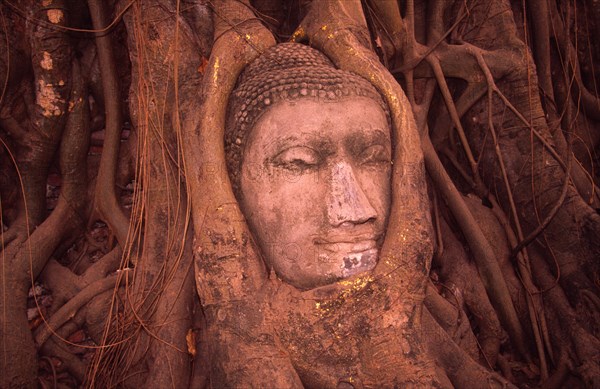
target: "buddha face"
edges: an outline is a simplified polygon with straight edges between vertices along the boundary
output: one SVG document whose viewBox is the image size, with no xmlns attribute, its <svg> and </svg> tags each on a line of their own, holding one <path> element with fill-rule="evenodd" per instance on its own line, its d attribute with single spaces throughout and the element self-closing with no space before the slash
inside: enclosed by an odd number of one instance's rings
<svg viewBox="0 0 600 389">
<path fill-rule="evenodd" d="M 308 98 L 277 103 L 263 114 L 252 130 L 243 153 L 240 202 L 242 209 L 267 262 L 281 279 L 300 289 L 314 288 L 373 269 L 377 262 L 390 207 L 391 144 L 389 127 L 384 111 L 375 101 L 364 97 L 350 97 L 339 101 L 323 102 Z"/>
</svg>

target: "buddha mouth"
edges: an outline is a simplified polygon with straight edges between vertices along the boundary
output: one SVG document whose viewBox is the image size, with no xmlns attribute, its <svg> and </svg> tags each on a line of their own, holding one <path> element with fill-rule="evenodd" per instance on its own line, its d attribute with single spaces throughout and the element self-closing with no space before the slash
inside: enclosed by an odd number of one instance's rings
<svg viewBox="0 0 600 389">
<path fill-rule="evenodd" d="M 379 235 L 370 233 L 372 234 L 348 235 L 340 235 L 314 238 L 312 242 L 320 248 L 328 252 L 337 253 L 358 254 L 373 250 L 377 251 L 378 247 Z"/>
<path fill-rule="evenodd" d="M 377 250 L 377 241 L 373 239 L 368 240 L 362 240 L 354 242 L 348 242 L 344 241 L 323 243 L 317 243 L 320 248 L 326 251 L 334 253 L 338 253 L 357 254 L 372 250 Z"/>
</svg>

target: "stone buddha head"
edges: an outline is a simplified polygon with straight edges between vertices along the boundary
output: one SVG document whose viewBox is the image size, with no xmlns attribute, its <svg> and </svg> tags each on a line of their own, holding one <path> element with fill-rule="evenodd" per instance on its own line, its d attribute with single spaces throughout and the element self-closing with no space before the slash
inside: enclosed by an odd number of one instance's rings
<svg viewBox="0 0 600 389">
<path fill-rule="evenodd" d="M 372 270 L 377 263 L 390 211 L 391 191 L 390 182 L 392 149 L 389 111 L 380 94 L 368 81 L 352 73 L 336 69 L 329 59 L 319 52 L 307 46 L 295 43 L 283 43 L 270 48 L 244 70 L 230 99 L 225 139 L 225 146 L 228 169 L 234 192 L 267 266 L 284 281 L 302 290 L 311 289 Z"/>
</svg>

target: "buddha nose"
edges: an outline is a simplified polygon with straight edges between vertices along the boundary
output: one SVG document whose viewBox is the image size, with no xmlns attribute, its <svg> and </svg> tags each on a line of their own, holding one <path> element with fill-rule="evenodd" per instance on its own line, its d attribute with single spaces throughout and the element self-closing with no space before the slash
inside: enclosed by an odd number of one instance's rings
<svg viewBox="0 0 600 389">
<path fill-rule="evenodd" d="M 377 217 L 377 213 L 370 203 L 354 174 L 353 169 L 348 163 L 341 162 L 334 165 L 332 169 L 330 189 L 328 196 L 328 218 L 331 225 L 337 227 L 348 224 L 362 224 Z"/>
</svg>

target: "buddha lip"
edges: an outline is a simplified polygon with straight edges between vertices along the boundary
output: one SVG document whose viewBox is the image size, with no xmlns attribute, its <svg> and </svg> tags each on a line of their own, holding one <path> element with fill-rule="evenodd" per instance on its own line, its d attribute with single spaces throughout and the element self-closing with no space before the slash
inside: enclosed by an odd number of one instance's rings
<svg viewBox="0 0 600 389">
<path fill-rule="evenodd" d="M 334 251 L 332 252 L 340 251 L 348 253 L 358 253 L 372 250 L 377 248 L 377 237 L 373 235 L 368 235 L 364 236 L 358 235 L 360 236 L 338 237 L 331 239 L 326 239 L 318 238 L 314 239 L 314 243 L 328 251 Z"/>
<path fill-rule="evenodd" d="M 340 235 L 334 236 L 334 235 L 323 237 L 317 237 L 313 239 L 313 243 L 318 245 L 339 244 L 345 244 L 360 243 L 368 241 L 373 241 L 375 242 L 379 240 L 380 236 L 379 234 L 368 233 L 370 234 L 348 235 Z"/>
</svg>

